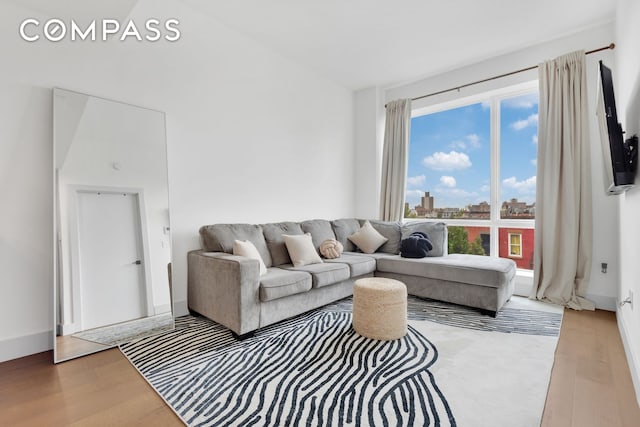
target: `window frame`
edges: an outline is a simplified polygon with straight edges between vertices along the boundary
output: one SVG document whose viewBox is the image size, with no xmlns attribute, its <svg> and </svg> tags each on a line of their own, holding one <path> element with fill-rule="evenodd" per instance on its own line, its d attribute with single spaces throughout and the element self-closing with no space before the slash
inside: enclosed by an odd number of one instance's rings
<svg viewBox="0 0 640 427">
<path fill-rule="evenodd" d="M 523 250 L 522 237 L 522 233 L 520 232 L 508 232 L 508 254 L 509 258 L 515 258 L 522 259 L 523 257 L 522 248 Z M 512 236 L 518 236 L 518 243 L 516 246 L 512 242 Z M 512 247 L 513 247 L 517 246 L 519 250 L 519 254 L 514 254 L 512 251 Z"/>
<path fill-rule="evenodd" d="M 499 228 L 506 228 L 535 229 L 535 219 L 500 219 L 501 198 L 500 191 L 501 175 L 500 152 L 500 102 L 506 99 L 524 95 L 539 90 L 538 79 L 520 84 L 505 87 L 451 100 L 424 106 L 413 106 L 411 113 L 411 119 L 421 116 L 435 113 L 479 103 L 488 102 L 490 106 L 490 169 L 490 198 L 489 203 L 491 207 L 489 219 L 459 219 L 443 218 L 438 220 L 448 225 L 489 228 L 490 238 L 490 256 L 499 257 Z M 404 223 L 425 220 L 421 218 L 403 218 Z M 532 270 L 521 270 L 526 272 Z"/>
</svg>

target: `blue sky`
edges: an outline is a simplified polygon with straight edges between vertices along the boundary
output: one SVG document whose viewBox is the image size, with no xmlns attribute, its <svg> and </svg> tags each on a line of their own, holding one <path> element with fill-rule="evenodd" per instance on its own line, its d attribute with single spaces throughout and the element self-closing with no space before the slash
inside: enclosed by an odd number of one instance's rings
<svg viewBox="0 0 640 427">
<path fill-rule="evenodd" d="M 490 202 L 490 111 L 489 102 L 484 102 L 413 118 L 411 129 L 406 200 L 412 207 L 420 203 L 420 198 L 427 190 L 435 197 L 435 207 L 462 207 L 484 201 Z M 502 100 L 500 106 L 501 163 L 500 167 L 501 201 L 513 198 L 530 203 L 535 202 L 535 190 L 538 108 L 538 97 L 536 93 Z"/>
</svg>

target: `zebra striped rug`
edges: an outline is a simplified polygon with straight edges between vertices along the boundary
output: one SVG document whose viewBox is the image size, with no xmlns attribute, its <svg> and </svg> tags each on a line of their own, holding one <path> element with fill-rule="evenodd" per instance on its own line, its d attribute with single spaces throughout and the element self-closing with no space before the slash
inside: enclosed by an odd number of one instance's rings
<svg viewBox="0 0 640 427">
<path fill-rule="evenodd" d="M 176 319 L 175 331 L 122 345 L 120 349 L 188 426 L 229 426 L 250 425 L 261 426 L 336 425 L 517 426 L 536 425 L 542 411 L 552 360 L 561 320 L 561 312 L 507 306 L 495 319 L 461 307 L 409 297 L 409 333 L 404 339 L 388 342 L 370 340 L 357 335 L 351 327 L 351 300 L 345 300 L 261 330 L 252 338 L 239 342 L 234 339 L 227 329 L 207 319 L 188 316 Z M 522 385 L 522 376 L 506 385 L 500 367 L 510 363 L 523 370 L 522 374 L 546 377 L 540 387 L 534 387 L 539 380 L 526 385 L 522 401 L 518 402 L 518 384 Z M 497 401 L 506 417 L 488 416 Z M 529 407 L 537 400 L 536 410 L 513 411 L 514 405 Z M 487 379 L 496 380 L 499 388 L 489 393 Z M 544 358 L 545 371 L 540 373 L 540 362 Z M 521 347 L 514 354 L 511 344 Z M 484 360 L 488 355 L 494 363 Z M 542 348 L 547 354 L 538 354 Z"/>
</svg>

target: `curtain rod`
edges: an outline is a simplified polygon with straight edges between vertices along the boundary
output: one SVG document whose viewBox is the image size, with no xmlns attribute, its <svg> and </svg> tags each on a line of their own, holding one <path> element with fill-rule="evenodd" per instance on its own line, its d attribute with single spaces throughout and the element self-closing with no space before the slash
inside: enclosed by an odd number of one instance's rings
<svg viewBox="0 0 640 427">
<path fill-rule="evenodd" d="M 424 95 L 412 98 L 412 101 L 414 101 L 448 92 L 454 91 L 474 85 L 497 79 L 520 73 L 538 68 L 538 65 L 535 65 L 510 72 L 476 81 L 458 86 Z M 586 55 L 606 50 L 615 48 L 615 44 L 612 43 L 607 46 L 585 52 Z M 385 104 L 386 109 L 387 104 Z"/>
</svg>

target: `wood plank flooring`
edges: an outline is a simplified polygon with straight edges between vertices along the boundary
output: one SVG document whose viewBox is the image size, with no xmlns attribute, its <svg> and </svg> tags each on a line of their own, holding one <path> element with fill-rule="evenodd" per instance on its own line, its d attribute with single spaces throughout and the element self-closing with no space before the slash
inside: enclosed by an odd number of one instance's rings
<svg viewBox="0 0 640 427">
<path fill-rule="evenodd" d="M 98 425 L 181 426 L 181 422 L 117 349 L 112 349 L 53 366 L 51 351 L 0 364 L 0 426 L 94 426 Z M 590 312 L 577 312 L 566 309 L 542 423 L 543 427 L 591 427 L 640 426 L 640 409 L 637 404 L 614 313 L 602 311 Z"/>
<path fill-rule="evenodd" d="M 616 320 L 615 313 L 598 310 L 594 312 L 584 311 L 565 310 L 563 323 L 557 349 L 542 422 L 542 427 L 636 427 L 640 426 L 640 413 Z"/>
</svg>

